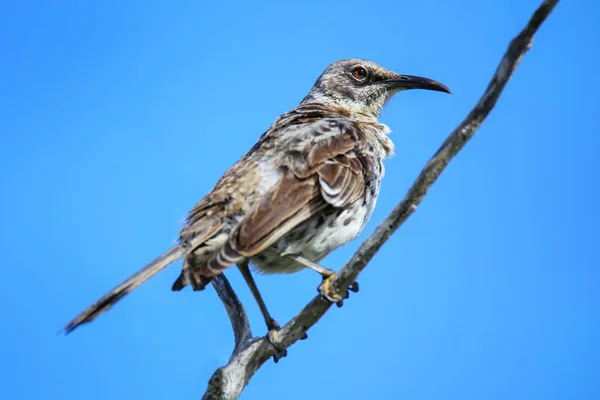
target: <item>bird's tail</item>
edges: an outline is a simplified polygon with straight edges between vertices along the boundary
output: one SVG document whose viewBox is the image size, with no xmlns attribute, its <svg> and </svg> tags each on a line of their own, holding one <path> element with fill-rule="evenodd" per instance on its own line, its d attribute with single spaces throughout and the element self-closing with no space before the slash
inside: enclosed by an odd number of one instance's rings
<svg viewBox="0 0 600 400">
<path fill-rule="evenodd" d="M 126 295 L 156 274 L 158 273 L 183 256 L 185 252 L 184 248 L 179 245 L 170 249 L 139 271 L 112 290 L 85 310 L 65 326 L 64 331 L 66 335 L 81 325 L 92 321 L 99 315 L 111 307 Z"/>
</svg>

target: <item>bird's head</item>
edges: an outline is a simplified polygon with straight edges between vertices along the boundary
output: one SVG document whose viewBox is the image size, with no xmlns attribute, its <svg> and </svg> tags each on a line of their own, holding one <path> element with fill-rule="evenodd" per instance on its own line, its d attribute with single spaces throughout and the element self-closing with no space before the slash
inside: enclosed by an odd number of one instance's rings
<svg viewBox="0 0 600 400">
<path fill-rule="evenodd" d="M 334 102 L 348 109 L 352 112 L 367 115 L 377 118 L 388 100 L 395 94 L 403 90 L 416 89 L 425 89 L 450 93 L 449 89 L 444 85 L 436 81 L 426 78 L 408 75 L 401 75 L 388 70 L 370 61 L 359 59 L 349 59 L 335 62 L 327 67 L 318 79 L 308 95 L 303 99 L 302 103 L 315 101 L 322 102 Z"/>
</svg>

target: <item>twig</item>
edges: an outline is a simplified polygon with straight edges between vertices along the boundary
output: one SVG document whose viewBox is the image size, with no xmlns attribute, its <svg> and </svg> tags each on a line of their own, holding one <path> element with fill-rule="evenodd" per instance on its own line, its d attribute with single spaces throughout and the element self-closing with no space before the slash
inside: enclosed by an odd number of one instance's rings
<svg viewBox="0 0 600 400">
<path fill-rule="evenodd" d="M 545 0 L 539 7 L 519 35 L 512 40 L 486 90 L 473 109 L 458 127 L 449 135 L 440 148 L 428 162 L 404 198 L 378 227 L 372 235 L 364 241 L 352 257 L 336 275 L 332 283 L 333 288 L 344 293 L 376 253 L 395 231 L 416 209 L 423 199 L 429 189 L 453 157 L 461 150 L 493 108 L 507 83 L 524 55 L 531 47 L 534 34 L 553 9 L 559 0 Z M 242 306 L 241 311 L 245 320 L 242 334 L 236 331 L 236 348 L 229 363 L 215 372 L 211 378 L 204 399 L 237 399 L 253 375 L 273 354 L 273 349 L 264 338 L 249 339 L 250 332 Z M 275 341 L 278 346 L 288 348 L 303 336 L 325 313 L 332 304 L 318 295 L 280 330 Z M 226 306 L 239 301 L 229 285 L 214 285 Z M 232 326 L 236 329 L 241 325 L 232 318 Z M 249 343 L 245 346 L 239 344 L 245 341 Z M 239 342 L 240 336 L 246 339 Z"/>
<path fill-rule="evenodd" d="M 235 346 L 234 348 L 233 355 L 241 351 L 244 346 L 246 346 L 253 337 L 247 315 L 244 308 L 224 274 L 216 276 L 212 281 L 212 284 L 216 291 L 220 299 L 224 305 L 231 322 L 234 333 Z"/>
</svg>

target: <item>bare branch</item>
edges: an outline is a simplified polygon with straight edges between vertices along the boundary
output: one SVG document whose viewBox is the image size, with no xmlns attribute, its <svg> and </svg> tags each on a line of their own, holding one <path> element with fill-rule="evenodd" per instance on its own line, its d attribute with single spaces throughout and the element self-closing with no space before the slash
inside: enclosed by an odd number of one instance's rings
<svg viewBox="0 0 600 400">
<path fill-rule="evenodd" d="M 395 231 L 416 209 L 430 188 L 451 160 L 474 134 L 495 105 L 504 88 L 524 55 L 532 45 L 533 35 L 551 12 L 559 0 L 545 0 L 534 13 L 525 28 L 512 40 L 486 90 L 473 109 L 458 127 L 449 135 L 440 148 L 427 163 L 404 198 L 378 227 L 372 235 L 364 241 L 354 255 L 336 275 L 331 285 L 341 293 L 345 292 L 376 253 Z M 228 310 L 236 336 L 236 348 L 229 363 L 215 372 L 211 378 L 204 399 L 237 399 L 252 376 L 273 354 L 273 349 L 265 338 L 256 338 L 252 339 L 245 312 L 231 288 L 225 280 L 226 285 L 215 284 L 218 294 Z M 279 346 L 287 348 L 301 338 L 325 313 L 332 304 L 318 295 L 280 330 L 274 341 Z M 237 314 L 230 312 L 230 305 L 234 303 L 239 304 Z"/>
<path fill-rule="evenodd" d="M 253 337 L 247 315 L 243 306 L 224 274 L 216 276 L 212 281 L 212 284 L 216 291 L 220 299 L 224 305 L 231 322 L 234 333 L 235 347 L 233 353 L 233 355 L 241 351 L 244 346 L 248 344 Z"/>
</svg>

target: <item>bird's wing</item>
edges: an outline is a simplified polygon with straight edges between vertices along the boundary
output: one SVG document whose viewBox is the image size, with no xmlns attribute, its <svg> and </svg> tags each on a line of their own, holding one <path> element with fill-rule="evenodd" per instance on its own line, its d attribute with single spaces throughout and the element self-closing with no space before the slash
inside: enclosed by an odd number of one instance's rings
<svg viewBox="0 0 600 400">
<path fill-rule="evenodd" d="M 362 197 L 365 189 L 364 172 L 366 162 L 361 152 L 361 142 L 356 128 L 350 120 L 343 118 L 329 118 L 310 123 L 299 129 L 295 127 L 294 138 L 302 139 L 295 145 L 286 150 L 283 166 L 283 176 L 248 212 L 232 232 L 227 242 L 220 251 L 208 264 L 210 270 L 216 274 L 226 267 L 243 259 L 260 253 L 294 228 L 328 206 L 342 207 Z"/>
<path fill-rule="evenodd" d="M 186 225 L 181 229 L 180 236 L 180 240 L 190 241 L 198 236 L 203 236 L 208 238 L 219 231 L 223 225 L 216 217 L 224 215 L 227 207 L 231 201 L 231 197 L 221 191 L 213 191 L 206 196 L 195 205 L 188 215 Z M 206 236 L 208 231 L 210 231 L 210 236 Z"/>
</svg>

